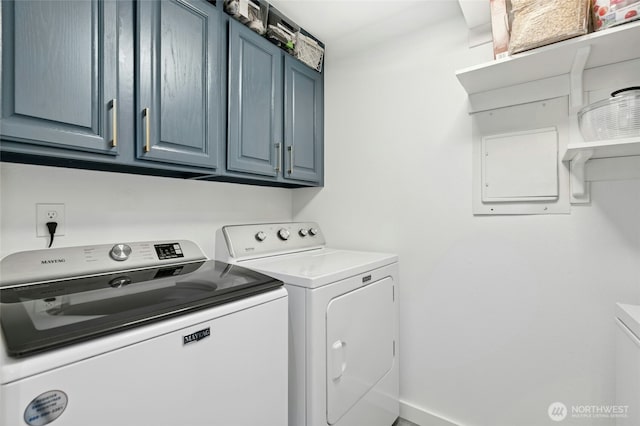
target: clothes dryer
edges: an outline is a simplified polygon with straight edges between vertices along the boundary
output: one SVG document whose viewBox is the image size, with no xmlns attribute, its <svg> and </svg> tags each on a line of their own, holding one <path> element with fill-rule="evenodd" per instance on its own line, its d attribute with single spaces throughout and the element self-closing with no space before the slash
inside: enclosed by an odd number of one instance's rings
<svg viewBox="0 0 640 426">
<path fill-rule="evenodd" d="M 224 226 L 217 234 L 216 256 L 220 260 L 260 272 L 283 281 L 289 297 L 289 426 L 390 426 L 399 416 L 398 351 L 398 256 L 390 254 L 334 249 L 326 247 L 324 235 L 316 222 Z"/>
</svg>

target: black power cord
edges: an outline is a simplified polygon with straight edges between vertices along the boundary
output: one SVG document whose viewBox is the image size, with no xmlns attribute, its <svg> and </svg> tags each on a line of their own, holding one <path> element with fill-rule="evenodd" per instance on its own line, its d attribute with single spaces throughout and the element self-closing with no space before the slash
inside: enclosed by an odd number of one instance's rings
<svg viewBox="0 0 640 426">
<path fill-rule="evenodd" d="M 46 225 L 48 229 L 50 236 L 50 242 L 48 247 L 50 248 L 51 247 L 54 240 L 54 237 L 58 224 L 57 222 L 47 222 Z"/>
</svg>

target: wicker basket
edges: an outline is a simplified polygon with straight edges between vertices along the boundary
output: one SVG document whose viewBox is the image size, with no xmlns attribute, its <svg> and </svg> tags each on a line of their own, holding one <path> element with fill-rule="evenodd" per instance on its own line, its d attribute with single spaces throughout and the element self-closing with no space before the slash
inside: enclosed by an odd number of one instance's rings
<svg viewBox="0 0 640 426">
<path fill-rule="evenodd" d="M 312 68 L 320 72 L 322 71 L 324 48 L 319 45 L 313 38 L 305 36 L 305 35 L 299 32 L 297 34 L 294 53 L 297 58 Z"/>
</svg>

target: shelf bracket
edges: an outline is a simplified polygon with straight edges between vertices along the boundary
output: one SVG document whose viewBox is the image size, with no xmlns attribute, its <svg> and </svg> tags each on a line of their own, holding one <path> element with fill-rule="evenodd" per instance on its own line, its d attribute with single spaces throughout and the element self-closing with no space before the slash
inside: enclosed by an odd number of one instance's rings
<svg viewBox="0 0 640 426">
<path fill-rule="evenodd" d="M 585 178 L 585 166 L 587 162 L 595 153 L 591 150 L 585 150 L 577 153 L 570 162 L 570 180 L 571 200 L 571 204 L 586 204 L 590 202 L 590 196 L 589 185 Z"/>
<path fill-rule="evenodd" d="M 591 51 L 591 46 L 587 45 L 578 49 L 575 55 L 570 73 L 570 113 L 575 113 L 584 105 L 583 92 L 583 76 L 585 67 Z"/>
</svg>

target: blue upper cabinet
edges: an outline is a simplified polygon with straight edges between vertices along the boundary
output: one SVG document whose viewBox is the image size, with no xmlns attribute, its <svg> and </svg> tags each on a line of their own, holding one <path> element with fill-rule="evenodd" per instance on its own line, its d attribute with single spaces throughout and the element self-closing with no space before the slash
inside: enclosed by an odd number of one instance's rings
<svg viewBox="0 0 640 426">
<path fill-rule="evenodd" d="M 117 70 L 118 62 L 117 29 L 117 2 L 108 0 L 67 1 L 6 1 L 2 0 L 2 30 L 0 132 L 3 140 L 13 142 L 15 147 L 32 145 L 111 155 L 118 155 L 118 91 Z"/>
<path fill-rule="evenodd" d="M 230 19 L 229 24 L 229 93 L 227 159 L 227 170 L 233 173 L 253 175 L 252 179 L 256 179 L 300 185 L 316 185 L 322 183 L 323 153 L 323 82 L 322 75 L 281 50 L 240 23 Z"/>
<path fill-rule="evenodd" d="M 323 76 L 284 52 L 264 38 L 222 12 L 221 0 L 216 5 L 204 0 L 80 0 L 66 1 L 44 0 L 1 0 L 0 5 L 0 160 L 27 163 L 185 177 L 199 177 L 282 186 L 310 186 L 323 184 Z"/>
<path fill-rule="evenodd" d="M 284 88 L 285 98 L 284 121 L 285 131 L 284 135 L 285 157 L 284 161 L 285 169 L 284 178 L 313 182 L 321 182 L 323 167 L 323 84 L 322 75 L 299 61 L 289 56 L 285 56 L 285 81 Z"/>
<path fill-rule="evenodd" d="M 229 27 L 229 102 L 227 170 L 250 173 L 272 177 L 276 177 L 281 174 L 282 162 L 282 136 L 283 122 L 282 101 L 283 97 L 282 80 L 282 54 L 280 49 L 254 33 L 250 29 L 230 19 Z"/>
<path fill-rule="evenodd" d="M 221 22 L 221 14 L 212 4 L 199 0 L 165 0 L 161 1 L 139 1 L 137 18 L 138 50 L 136 69 L 137 92 L 136 103 L 136 121 L 137 159 L 202 167 L 212 169 L 218 169 L 218 144 L 224 136 L 224 102 L 222 94 L 224 76 L 222 58 L 225 36 Z"/>
</svg>

